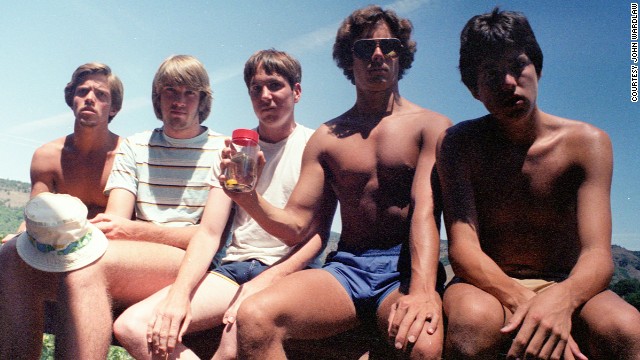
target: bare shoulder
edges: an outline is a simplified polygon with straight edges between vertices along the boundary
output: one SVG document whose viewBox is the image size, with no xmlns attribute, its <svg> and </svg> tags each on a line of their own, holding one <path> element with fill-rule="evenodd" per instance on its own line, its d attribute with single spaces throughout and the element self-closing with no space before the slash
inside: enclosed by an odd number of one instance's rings
<svg viewBox="0 0 640 360">
<path fill-rule="evenodd" d="M 475 119 L 465 120 L 449 127 L 441 133 L 439 141 L 440 145 L 452 150 L 461 147 L 465 148 L 465 152 L 469 152 L 474 148 L 479 147 L 482 141 L 496 142 L 491 139 L 495 136 L 495 128 L 492 127 L 492 122 L 488 120 L 489 116 L 488 115 Z"/>
<path fill-rule="evenodd" d="M 607 133 L 603 130 L 591 124 L 578 120 L 567 119 L 552 115 L 545 114 L 548 118 L 547 124 L 551 124 L 547 127 L 551 128 L 552 137 L 559 137 L 567 150 L 571 150 L 578 154 L 588 154 L 594 151 L 600 152 L 600 151 L 611 148 L 611 142 Z"/>
<path fill-rule="evenodd" d="M 61 156 L 67 137 L 65 136 L 44 144 L 37 148 L 33 155 L 32 160 L 32 166 L 53 166 L 55 163 L 59 164 L 59 160 Z"/>
<path fill-rule="evenodd" d="M 420 106 L 409 101 L 403 99 L 404 103 L 402 109 L 403 109 L 400 113 L 401 116 L 410 116 L 423 121 L 426 126 L 430 129 L 439 130 L 444 130 L 452 125 L 452 121 L 446 116 L 442 114 Z"/>
</svg>

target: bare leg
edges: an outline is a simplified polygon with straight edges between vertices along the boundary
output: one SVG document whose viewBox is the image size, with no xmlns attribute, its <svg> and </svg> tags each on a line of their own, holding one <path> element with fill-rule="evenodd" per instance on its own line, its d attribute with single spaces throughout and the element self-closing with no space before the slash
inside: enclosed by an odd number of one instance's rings
<svg viewBox="0 0 640 360">
<path fill-rule="evenodd" d="M 222 318 L 239 287 L 231 282 L 216 275 L 207 274 L 198 286 L 192 297 L 191 306 L 192 321 L 188 329 L 188 333 L 209 329 L 222 324 Z M 117 338 L 129 353 L 137 359 L 151 359 L 152 355 L 148 347 L 146 338 L 148 322 L 157 306 L 165 299 L 169 290 L 168 286 L 148 298 L 128 308 L 114 323 L 114 331 Z M 169 359 L 199 359 L 194 353 L 182 344 L 178 344 Z M 235 351 L 231 356 L 235 358 Z"/>
<path fill-rule="evenodd" d="M 102 269 L 95 263 L 84 268 L 62 274 L 59 298 L 59 309 L 58 316 L 62 325 L 57 331 L 56 338 L 56 359 L 106 359 L 111 341 L 111 324 L 112 324 L 110 304 Z M 72 283 L 74 286 L 65 286 Z"/>
<path fill-rule="evenodd" d="M 163 288 L 174 283 L 184 254 L 184 250 L 171 246 L 147 242 L 117 240 L 110 242 L 107 252 L 100 261 L 103 265 L 109 286 L 109 293 L 115 305 L 124 306 L 129 306 L 143 300 Z"/>
<path fill-rule="evenodd" d="M 334 335 L 354 327 L 358 324 L 355 308 L 350 298 L 342 286 L 329 272 L 322 270 L 304 270 L 290 275 L 268 288 L 244 301 L 239 310 L 237 322 L 238 330 L 238 357 L 244 359 L 286 359 L 283 347 L 283 341 L 289 338 L 304 339 L 316 339 Z"/>
<path fill-rule="evenodd" d="M 444 331 L 443 319 L 441 317 L 438 323 L 436 332 L 432 335 L 426 334 L 426 327 L 410 349 L 409 359 L 442 359 L 442 354 Z M 384 339 L 388 338 L 387 332 L 388 324 L 388 320 L 392 305 L 403 295 L 396 289 L 383 300 L 377 312 L 378 324 L 381 335 Z M 389 345 L 386 349 L 384 357 L 387 358 L 392 357 L 403 358 L 407 355 L 402 351 L 396 350 L 393 344 L 389 343 Z"/>
<path fill-rule="evenodd" d="M 54 299 L 58 281 L 56 274 L 39 271 L 32 268 L 23 261 L 17 253 L 15 245 L 15 238 L 0 247 L 0 359 L 39 359 L 42 346 L 42 339 L 44 312 L 44 299 Z"/>
<path fill-rule="evenodd" d="M 575 338 L 583 339 L 588 343 L 588 347 L 582 348 L 584 342 L 579 343 L 583 352 L 589 352 L 589 359 L 640 359 L 640 312 L 614 293 L 608 290 L 597 295 L 587 302 L 579 313 L 579 322 L 574 328 Z M 585 329 L 586 333 L 580 333 L 579 329 Z"/>
<path fill-rule="evenodd" d="M 474 286 L 463 283 L 459 283 L 449 286 L 444 295 L 444 311 L 448 319 L 445 349 L 447 359 L 496 359 L 503 344 L 508 338 L 499 331 L 505 321 L 505 311 L 502 305 L 496 298 Z"/>
<path fill-rule="evenodd" d="M 184 251 L 178 248 L 145 242 L 121 241 L 110 241 L 107 251 L 100 259 L 91 265 L 66 274 L 60 286 L 58 301 L 62 327 L 57 331 L 56 350 L 58 355 L 76 359 L 105 358 L 111 341 L 112 322 L 111 316 L 110 295 L 121 304 L 127 305 L 150 295 L 154 292 L 171 283 L 175 278 Z"/>
</svg>

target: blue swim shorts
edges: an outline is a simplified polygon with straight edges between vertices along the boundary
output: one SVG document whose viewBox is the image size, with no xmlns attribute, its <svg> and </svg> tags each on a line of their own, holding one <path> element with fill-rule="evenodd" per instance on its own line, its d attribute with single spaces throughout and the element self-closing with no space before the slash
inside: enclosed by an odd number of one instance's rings
<svg viewBox="0 0 640 360">
<path fill-rule="evenodd" d="M 382 301 L 394 290 L 403 285 L 403 288 L 408 286 L 408 277 L 401 277 L 398 266 L 401 244 L 388 249 L 373 249 L 355 254 L 344 251 L 331 252 L 328 257 L 323 269 L 331 273 L 343 286 L 353 301 L 356 308 L 357 316 L 362 320 L 375 318 L 375 314 Z"/>
<path fill-rule="evenodd" d="M 241 285 L 251 280 L 267 269 L 269 266 L 257 260 L 252 259 L 252 260 L 232 262 L 223 263 L 209 270 L 210 272 L 219 274 L 231 280 L 237 284 Z"/>
</svg>

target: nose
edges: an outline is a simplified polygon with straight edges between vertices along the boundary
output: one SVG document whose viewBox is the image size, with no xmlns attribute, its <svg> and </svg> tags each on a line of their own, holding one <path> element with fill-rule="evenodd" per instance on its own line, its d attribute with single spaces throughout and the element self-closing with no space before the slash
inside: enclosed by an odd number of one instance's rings
<svg viewBox="0 0 640 360">
<path fill-rule="evenodd" d="M 501 86 L 505 89 L 511 89 L 516 87 L 517 86 L 517 82 L 516 77 L 515 75 L 508 72 L 503 76 L 502 82 Z"/>
<path fill-rule="evenodd" d="M 261 87 L 259 95 L 260 95 L 260 99 L 264 100 L 265 101 L 270 101 L 271 99 L 271 93 L 266 85 Z"/>
<path fill-rule="evenodd" d="M 86 96 L 85 99 L 85 104 L 95 104 L 96 96 L 94 92 L 92 91 L 88 91 Z"/>
<path fill-rule="evenodd" d="M 175 91 L 173 94 L 173 104 L 176 106 L 180 106 L 185 104 L 184 98 L 185 100 L 185 95 L 183 91 Z"/>
<path fill-rule="evenodd" d="M 372 55 L 372 62 L 381 61 L 385 60 L 384 59 L 384 54 L 381 49 L 378 43 L 376 43 L 376 46 Z"/>
</svg>

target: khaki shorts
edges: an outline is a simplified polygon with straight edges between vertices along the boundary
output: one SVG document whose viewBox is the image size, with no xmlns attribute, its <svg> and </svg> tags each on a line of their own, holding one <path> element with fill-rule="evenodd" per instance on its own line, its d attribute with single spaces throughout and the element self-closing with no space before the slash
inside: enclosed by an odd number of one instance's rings
<svg viewBox="0 0 640 360">
<path fill-rule="evenodd" d="M 523 286 L 530 290 L 534 291 L 535 293 L 539 293 L 556 284 L 556 281 L 550 281 L 542 279 L 521 279 L 511 278 L 516 281 Z"/>
</svg>

